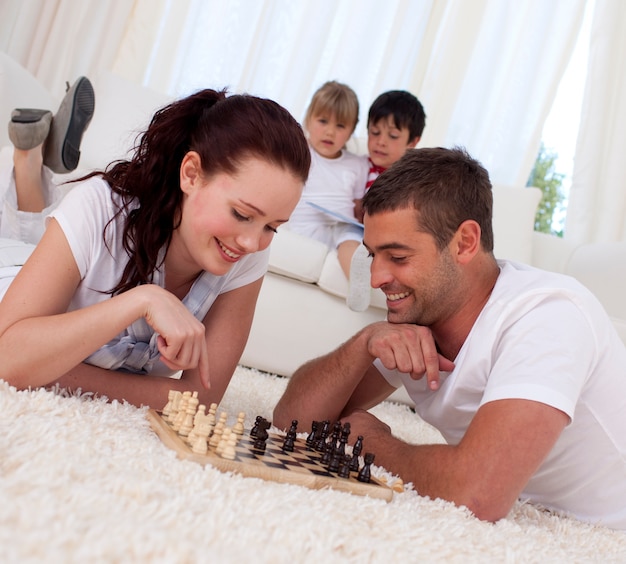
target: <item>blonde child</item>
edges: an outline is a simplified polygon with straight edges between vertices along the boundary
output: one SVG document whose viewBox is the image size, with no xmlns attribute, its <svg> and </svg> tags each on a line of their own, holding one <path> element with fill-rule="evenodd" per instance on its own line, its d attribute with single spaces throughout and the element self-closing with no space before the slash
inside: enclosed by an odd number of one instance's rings
<svg viewBox="0 0 626 564">
<path fill-rule="evenodd" d="M 290 230 L 323 242 L 331 249 L 337 249 L 343 271 L 349 277 L 351 253 L 342 252 L 345 245 L 354 246 L 362 239 L 362 229 L 322 211 L 316 206 L 320 206 L 354 221 L 354 201 L 362 195 L 367 176 L 367 163 L 363 158 L 346 151 L 345 146 L 357 125 L 359 110 L 358 100 L 354 91 L 346 85 L 332 80 L 322 85 L 313 96 L 306 113 L 304 123 L 311 154 L 311 170 L 301 198 L 288 224 Z"/>
</svg>

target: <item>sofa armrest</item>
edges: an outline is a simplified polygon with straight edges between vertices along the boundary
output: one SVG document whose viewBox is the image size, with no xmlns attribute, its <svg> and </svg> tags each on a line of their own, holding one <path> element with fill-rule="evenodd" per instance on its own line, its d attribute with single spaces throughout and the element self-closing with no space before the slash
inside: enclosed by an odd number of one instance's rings
<svg viewBox="0 0 626 564">
<path fill-rule="evenodd" d="M 533 236 L 536 211 L 542 195 L 540 189 L 533 187 L 505 186 L 493 186 L 493 220 L 494 242 L 494 255 L 500 259 L 508 259 L 528 264 L 532 264 Z"/>
<path fill-rule="evenodd" d="M 619 333 L 622 339 L 626 344 L 626 301 L 624 297 L 624 288 L 626 288 L 626 242 L 618 242 L 616 243 L 597 243 L 581 245 L 574 250 L 566 268 L 566 274 L 573 276 L 593 292 L 607 311 Z"/>
</svg>

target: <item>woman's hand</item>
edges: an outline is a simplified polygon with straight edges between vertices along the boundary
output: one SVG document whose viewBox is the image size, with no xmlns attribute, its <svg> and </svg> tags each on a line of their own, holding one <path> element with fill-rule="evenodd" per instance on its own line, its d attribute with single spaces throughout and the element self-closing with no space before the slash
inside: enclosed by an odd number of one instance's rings
<svg viewBox="0 0 626 564">
<path fill-rule="evenodd" d="M 158 347 L 162 361 L 165 365 L 174 370 L 184 370 L 197 368 L 203 386 L 208 389 L 210 385 L 208 355 L 204 324 L 193 316 L 178 298 L 168 291 L 156 285 L 142 285 L 129 292 L 142 292 L 146 306 L 144 317 L 146 321 L 158 334 Z"/>
</svg>

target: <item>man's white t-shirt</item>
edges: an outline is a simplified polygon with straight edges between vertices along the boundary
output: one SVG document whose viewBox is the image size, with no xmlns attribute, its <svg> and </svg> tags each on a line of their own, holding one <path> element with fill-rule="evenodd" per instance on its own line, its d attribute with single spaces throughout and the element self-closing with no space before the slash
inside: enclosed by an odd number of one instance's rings
<svg viewBox="0 0 626 564">
<path fill-rule="evenodd" d="M 626 349 L 601 305 L 591 292 L 573 278 L 506 261 L 499 261 L 501 271 L 491 296 L 456 358 L 454 371 L 442 374 L 442 385 L 438 391 L 427 390 L 425 379 L 414 381 L 408 375 L 386 370 L 378 360 L 374 363 L 383 376 L 395 387 L 404 385 L 416 405 L 417 413 L 440 431 L 450 445 L 459 444 L 480 405 L 502 399 L 524 399 L 545 403 L 566 413 L 570 420 L 551 452 L 527 484 L 521 497 L 554 509 L 570 512 L 581 519 L 615 528 L 626 529 Z"/>
<path fill-rule="evenodd" d="M 107 183 L 101 177 L 94 177 L 74 187 L 50 215 L 58 222 L 67 239 L 80 273 L 81 281 L 71 301 L 68 312 L 110 299 L 109 291 L 118 284 L 129 257 L 122 245 L 125 214 L 118 215 L 109 225 L 106 231 L 106 244 L 103 235 L 106 226 L 118 210 L 119 196 L 112 193 Z M 156 349 L 156 334 L 141 318 L 104 347 L 89 357 L 86 362 L 108 369 L 119 369 L 168 376 L 174 372 L 159 361 Z M 205 272 L 197 280 L 183 302 L 201 320 L 217 297 L 221 294 L 243 286 L 261 278 L 267 270 L 269 250 L 243 256 L 224 276 L 218 276 Z M 165 273 L 160 270 L 155 273 L 154 283 L 164 287 Z"/>
</svg>

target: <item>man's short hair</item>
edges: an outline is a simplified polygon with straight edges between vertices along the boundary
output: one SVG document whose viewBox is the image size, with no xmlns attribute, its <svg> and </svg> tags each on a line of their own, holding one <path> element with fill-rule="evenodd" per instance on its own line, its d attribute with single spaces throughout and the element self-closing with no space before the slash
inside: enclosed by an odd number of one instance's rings
<svg viewBox="0 0 626 564">
<path fill-rule="evenodd" d="M 430 148 L 410 149 L 393 165 L 378 177 L 367 192 L 363 200 L 364 214 L 373 215 L 382 212 L 411 208 L 416 210 L 416 230 L 432 234 L 440 251 L 448 244 L 463 221 L 475 220 L 481 228 L 481 246 L 485 252 L 493 252 L 493 237 L 492 218 L 493 200 L 492 187 L 487 170 L 461 147 L 449 148 Z"/>
</svg>

